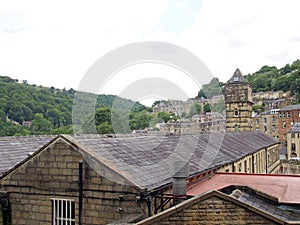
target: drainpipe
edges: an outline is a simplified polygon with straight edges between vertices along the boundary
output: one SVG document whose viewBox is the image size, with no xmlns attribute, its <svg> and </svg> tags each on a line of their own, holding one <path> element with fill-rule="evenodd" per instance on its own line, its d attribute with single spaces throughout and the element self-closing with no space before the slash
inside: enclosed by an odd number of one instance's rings
<svg viewBox="0 0 300 225">
<path fill-rule="evenodd" d="M 82 225 L 82 217 L 83 201 L 83 161 L 79 161 L 79 183 L 78 181 L 79 189 L 79 225 Z"/>
<path fill-rule="evenodd" d="M 150 218 L 153 214 L 153 204 L 152 197 L 149 195 L 147 198 L 148 213 L 148 214 Z"/>
<path fill-rule="evenodd" d="M 254 169 L 255 165 L 256 164 L 258 163 L 256 162 L 254 163 L 255 158 L 253 153 L 252 156 L 252 173 L 255 173 L 255 167 Z"/>
<path fill-rule="evenodd" d="M 173 205 L 179 204 L 185 200 L 183 197 L 186 197 L 186 180 L 189 175 L 189 162 L 187 161 L 174 161 L 172 166 L 173 166 L 172 170 L 171 170 L 173 177 L 172 175 L 173 185 L 173 196 L 175 197 L 173 201 Z"/>
<path fill-rule="evenodd" d="M 266 157 L 266 174 L 268 174 L 268 153 L 267 148 L 265 149 L 266 155 L 265 153 Z"/>
<path fill-rule="evenodd" d="M 3 224 L 4 225 L 8 225 L 8 220 L 9 206 L 8 195 L 6 191 L 0 191 L 0 203 L 2 208 Z"/>
</svg>

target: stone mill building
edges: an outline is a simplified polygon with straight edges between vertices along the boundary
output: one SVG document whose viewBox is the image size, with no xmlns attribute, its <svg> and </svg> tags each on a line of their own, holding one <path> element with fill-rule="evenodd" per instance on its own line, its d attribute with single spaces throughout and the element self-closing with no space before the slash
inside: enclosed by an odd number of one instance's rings
<svg viewBox="0 0 300 225">
<path fill-rule="evenodd" d="M 246 81 L 239 69 L 236 69 L 233 75 L 228 81 L 225 86 L 226 122 L 226 131 L 230 132 L 239 131 L 252 131 L 252 104 L 253 106 L 252 97 L 252 88 L 251 84 Z"/>
</svg>

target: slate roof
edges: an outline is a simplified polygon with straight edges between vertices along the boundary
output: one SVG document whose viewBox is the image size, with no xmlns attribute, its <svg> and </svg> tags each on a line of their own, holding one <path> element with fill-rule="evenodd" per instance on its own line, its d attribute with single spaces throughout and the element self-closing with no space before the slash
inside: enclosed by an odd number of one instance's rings
<svg viewBox="0 0 300 225">
<path fill-rule="evenodd" d="M 25 136 L 23 137 L 0 137 L 0 175 L 5 172 L 17 165 L 17 164 L 25 159 L 34 152 L 36 151 L 52 140 L 55 136 Z"/>
<path fill-rule="evenodd" d="M 239 69 L 237 68 L 233 75 L 227 82 L 228 83 L 243 83 L 247 82 L 246 80 Z"/>
<path fill-rule="evenodd" d="M 300 110 L 300 104 L 296 105 L 289 105 L 280 109 L 279 111 L 287 111 L 296 110 Z"/>
<path fill-rule="evenodd" d="M 213 190 L 198 195 L 157 214 L 136 223 L 134 225 L 146 225 L 155 224 L 163 220 L 163 219 L 172 217 L 172 215 L 179 216 L 181 221 L 182 222 L 186 222 L 189 218 L 182 211 L 187 209 L 187 211 L 196 204 L 204 201 L 213 197 L 216 197 L 225 201 L 229 201 L 235 205 L 243 208 L 255 214 L 255 215 L 259 215 L 267 219 L 273 221 L 269 224 L 299 224 L 299 212 L 289 212 L 294 207 L 290 207 L 286 209 L 276 208 L 276 203 L 270 204 L 270 200 L 266 198 L 262 198 L 268 202 L 262 202 L 260 198 L 250 192 L 242 192 L 238 190 L 240 193 L 229 194 L 219 191 Z M 219 209 L 214 210 L 214 203 L 210 203 L 209 208 L 211 213 L 219 213 Z M 221 218 L 218 224 L 222 224 L 228 222 L 228 217 L 225 216 L 224 218 Z M 256 221 L 254 217 L 253 220 L 249 220 L 247 224 L 255 224 Z M 205 223 L 206 221 L 200 218 L 200 214 L 197 223 Z M 197 220 L 197 212 L 193 212 L 193 218 Z M 247 194 L 251 193 L 251 197 Z M 195 222 L 194 220 L 191 222 Z"/>
<path fill-rule="evenodd" d="M 296 123 L 292 126 L 291 127 L 288 132 L 289 133 L 300 133 L 300 123 L 298 122 Z"/>
<path fill-rule="evenodd" d="M 10 137 L 0 138 L 0 165 L 2 173 L 9 170 L 21 161 L 28 157 L 28 153 L 37 151 L 49 142 L 61 138 L 65 139 L 79 147 L 80 150 L 88 163 L 93 166 L 96 171 L 103 173 L 103 170 L 98 170 L 100 164 L 109 169 L 104 171 L 106 176 L 112 176 L 109 172 L 113 171 L 121 176 L 116 176 L 116 179 L 123 178 L 142 190 L 146 189 L 151 190 L 170 183 L 173 175 L 170 171 L 173 162 L 180 160 L 189 160 L 190 164 L 190 176 L 234 162 L 245 156 L 264 148 L 279 143 L 275 139 L 261 132 L 257 131 L 253 132 L 221 133 L 204 134 L 198 135 L 194 134 L 174 135 L 147 135 L 143 134 L 110 136 L 100 135 L 62 135 L 55 138 L 49 136 L 39 137 L 20 137 L 22 138 Z"/>
<path fill-rule="evenodd" d="M 96 135 L 65 136 L 73 142 L 78 143 L 85 148 L 96 158 L 103 161 L 108 162 L 108 165 L 113 165 L 116 170 L 126 172 L 125 177 L 132 182 L 138 187 L 143 189 L 145 188 L 152 189 L 170 183 L 172 175 L 170 169 L 172 162 L 180 160 L 189 160 L 190 164 L 190 176 L 194 174 L 218 167 L 235 161 L 262 148 L 270 146 L 279 142 L 267 135 L 260 132 L 238 132 L 236 133 L 218 133 L 195 135 L 188 134 L 186 135 L 168 135 L 164 136 L 160 135 L 130 135 L 110 138 Z"/>
<path fill-rule="evenodd" d="M 298 204 L 291 205 L 285 204 L 278 204 L 276 200 L 271 197 L 266 196 L 264 193 L 260 193 L 252 189 L 247 187 L 242 187 L 230 186 L 220 191 L 227 193 L 231 192 L 229 195 L 246 204 L 265 212 L 277 218 L 287 222 L 296 222 L 300 223 L 300 205 Z"/>
</svg>

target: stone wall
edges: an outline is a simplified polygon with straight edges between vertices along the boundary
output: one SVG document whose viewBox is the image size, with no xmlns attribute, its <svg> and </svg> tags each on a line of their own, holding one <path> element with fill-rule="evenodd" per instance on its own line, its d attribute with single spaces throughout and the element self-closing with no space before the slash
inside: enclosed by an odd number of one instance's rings
<svg viewBox="0 0 300 225">
<path fill-rule="evenodd" d="M 277 173 L 280 168 L 279 151 L 279 144 L 274 144 L 276 145 L 271 146 L 266 149 L 262 149 L 252 154 L 246 156 L 235 162 L 225 165 L 218 169 L 218 172 L 227 172 L 248 173 L 254 173 L 258 174 L 263 173 L 267 173 L 272 174 Z M 268 164 L 267 162 L 268 159 Z"/>
<path fill-rule="evenodd" d="M 12 214 L 12 224 L 16 224 L 20 225 L 25 224 L 51 224 L 52 218 L 52 198 L 67 199 L 71 199 L 75 201 L 76 221 L 78 225 L 78 193 L 79 161 L 83 160 L 84 166 L 84 171 L 83 190 L 84 194 L 83 201 L 83 224 L 106 224 L 114 221 L 123 220 L 129 220 L 144 213 L 144 206 L 137 201 L 138 189 L 132 186 L 122 183 L 122 178 L 118 184 L 112 180 L 100 175 L 95 171 L 85 159 L 80 152 L 62 139 L 58 139 L 48 147 L 35 155 L 21 166 L 9 174 L 0 181 L 2 188 L 8 191 Z M 100 172 L 102 168 L 98 168 Z"/>
<path fill-rule="evenodd" d="M 279 224 L 272 221 L 260 215 L 240 206 L 233 203 L 231 201 L 225 200 L 215 196 L 206 199 L 189 206 L 190 207 L 182 207 L 178 206 L 178 209 L 174 209 L 164 213 L 164 216 L 158 216 L 148 220 L 141 221 L 138 225 L 146 225 L 150 224 L 163 225 L 171 224 L 182 225 L 195 225 L 201 224 L 205 225 L 222 224 L 235 225 L 254 224 L 258 225 Z"/>
<path fill-rule="evenodd" d="M 2 208 L 0 204 L 0 206 L 0 225 L 3 225 L 3 221 Z"/>
</svg>

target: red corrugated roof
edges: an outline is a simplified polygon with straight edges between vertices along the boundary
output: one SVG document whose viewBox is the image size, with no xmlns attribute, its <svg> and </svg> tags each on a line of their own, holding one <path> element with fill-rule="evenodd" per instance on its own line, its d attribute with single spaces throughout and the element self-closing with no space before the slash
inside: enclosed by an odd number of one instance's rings
<svg viewBox="0 0 300 225">
<path fill-rule="evenodd" d="M 294 175 L 276 175 L 254 174 L 228 173 L 217 173 L 212 177 L 208 179 L 195 184 L 188 189 L 187 194 L 193 196 L 199 195 L 211 190 L 219 190 L 225 187 L 232 185 L 247 186 L 258 191 L 269 195 L 277 198 L 280 203 L 285 203 L 300 204 L 300 176 Z"/>
</svg>

